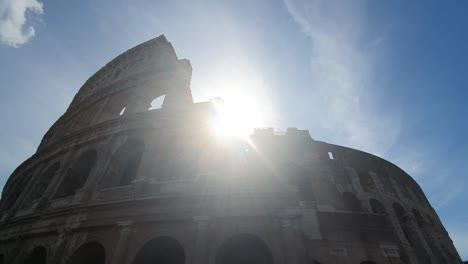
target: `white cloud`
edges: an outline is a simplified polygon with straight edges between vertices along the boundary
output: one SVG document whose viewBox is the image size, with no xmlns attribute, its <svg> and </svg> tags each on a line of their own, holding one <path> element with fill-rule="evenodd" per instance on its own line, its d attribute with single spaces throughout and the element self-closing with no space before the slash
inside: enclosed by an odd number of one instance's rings
<svg viewBox="0 0 468 264">
<path fill-rule="evenodd" d="M 28 11 L 37 14 L 42 14 L 43 10 L 43 4 L 37 0 L 0 0 L 0 42 L 1 42 L 14 47 L 18 47 L 26 42 L 35 35 L 35 31 L 34 27 L 30 25 L 26 25 L 28 20 L 26 15 Z"/>
<path fill-rule="evenodd" d="M 312 78 L 310 98 L 315 98 L 313 102 L 322 113 L 318 116 L 323 128 L 329 132 L 328 136 L 336 143 L 367 151 L 379 155 L 384 155 L 393 145 L 400 131 L 400 117 L 398 113 L 392 112 L 379 111 L 377 104 L 372 97 L 375 77 L 373 71 L 375 60 L 372 55 L 372 49 L 378 41 L 380 46 L 384 40 L 381 35 L 370 36 L 366 30 L 363 11 L 365 2 L 353 1 L 304 1 L 284 0 L 289 12 L 310 41 L 310 58 Z M 364 40 L 368 38 L 368 44 Z"/>
</svg>

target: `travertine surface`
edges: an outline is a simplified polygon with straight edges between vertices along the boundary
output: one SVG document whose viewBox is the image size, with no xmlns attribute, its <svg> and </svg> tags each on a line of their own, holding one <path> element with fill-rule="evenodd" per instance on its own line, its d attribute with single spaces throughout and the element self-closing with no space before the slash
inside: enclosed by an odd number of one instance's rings
<svg viewBox="0 0 468 264">
<path fill-rule="evenodd" d="M 248 141 L 237 139 L 221 140 L 214 136 L 209 123 L 216 111 L 212 102 L 193 103 L 190 88 L 191 66 L 189 61 L 178 59 L 172 46 L 163 35 L 131 49 L 114 59 L 89 79 L 77 93 L 69 108 L 45 135 L 36 153 L 17 168 L 10 177 L 3 191 L 0 207 L 0 263 L 69 263 L 106 264 L 173 263 L 216 264 L 253 263 L 262 264 L 301 263 L 462 263 L 445 229 L 417 183 L 401 169 L 389 162 L 367 153 L 314 140 L 307 131 L 290 128 L 285 135 L 276 135 L 272 129 L 257 129 Z M 165 95 L 161 109 L 149 110 L 152 100 Z"/>
</svg>

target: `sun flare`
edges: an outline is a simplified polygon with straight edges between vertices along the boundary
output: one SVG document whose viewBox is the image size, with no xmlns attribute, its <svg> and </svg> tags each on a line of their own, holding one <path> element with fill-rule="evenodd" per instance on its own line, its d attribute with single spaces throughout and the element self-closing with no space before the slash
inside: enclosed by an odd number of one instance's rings
<svg viewBox="0 0 468 264">
<path fill-rule="evenodd" d="M 230 98 L 225 101 L 219 101 L 213 102 L 217 112 L 213 122 L 213 129 L 218 136 L 225 137 L 246 137 L 252 134 L 255 127 L 259 127 L 262 123 L 262 119 L 259 111 L 256 107 L 252 99 L 248 98 Z"/>
</svg>

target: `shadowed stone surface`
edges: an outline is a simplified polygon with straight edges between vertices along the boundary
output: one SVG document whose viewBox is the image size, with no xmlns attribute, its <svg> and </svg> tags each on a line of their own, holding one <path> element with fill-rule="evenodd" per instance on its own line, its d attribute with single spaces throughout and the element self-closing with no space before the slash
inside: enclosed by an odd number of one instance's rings
<svg viewBox="0 0 468 264">
<path fill-rule="evenodd" d="M 213 101 L 194 103 L 190 92 L 191 66 L 188 60 L 178 59 L 172 46 L 163 35 L 126 51 L 107 64 L 88 80 L 75 96 L 66 112 L 56 121 L 45 135 L 36 153 L 13 172 L 4 188 L 0 204 L 0 263 L 51 263 L 132 264 L 161 263 L 225 264 L 402 263 L 462 263 L 445 229 L 417 183 L 402 170 L 390 162 L 361 151 L 314 140 L 306 130 L 291 128 L 284 135 L 276 135 L 272 129 L 256 129 L 248 141 L 234 138 L 221 140 L 214 135 L 210 123 L 216 112 Z M 161 108 L 153 109 L 157 100 L 165 96 Z"/>
</svg>

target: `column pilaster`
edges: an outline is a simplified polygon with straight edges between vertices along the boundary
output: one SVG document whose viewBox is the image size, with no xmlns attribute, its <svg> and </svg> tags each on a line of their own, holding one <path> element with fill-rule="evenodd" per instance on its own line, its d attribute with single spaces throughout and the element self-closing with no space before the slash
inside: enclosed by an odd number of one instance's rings
<svg viewBox="0 0 468 264">
<path fill-rule="evenodd" d="M 208 251 L 207 242 L 208 228 L 210 223 L 211 217 L 209 216 L 196 216 L 198 217 L 193 217 L 193 219 L 197 226 L 196 239 L 196 243 L 194 249 L 195 250 L 193 255 L 194 255 L 193 261 L 190 263 L 195 264 L 204 264 L 208 263 Z"/>
<path fill-rule="evenodd" d="M 117 222 L 117 224 L 120 230 L 118 241 L 113 254 L 111 263 L 120 264 L 124 264 L 126 260 L 127 257 L 128 241 L 134 229 L 134 222 L 132 221 L 123 221 L 121 222 Z"/>
</svg>

